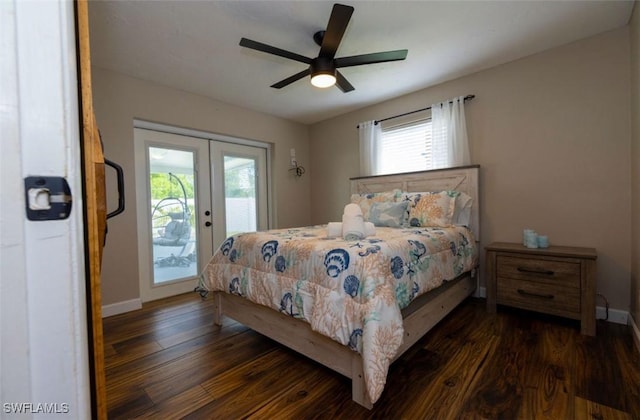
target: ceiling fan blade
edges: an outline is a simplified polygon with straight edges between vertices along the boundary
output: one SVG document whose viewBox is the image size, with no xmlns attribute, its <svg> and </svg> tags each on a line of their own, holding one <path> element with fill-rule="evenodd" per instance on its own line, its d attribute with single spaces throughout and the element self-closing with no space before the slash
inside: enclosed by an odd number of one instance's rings
<svg viewBox="0 0 640 420">
<path fill-rule="evenodd" d="M 336 84 L 341 91 L 345 93 L 348 92 L 355 90 L 355 89 L 339 71 L 336 71 Z"/>
<path fill-rule="evenodd" d="M 336 68 L 340 68 L 370 64 L 385 62 L 405 60 L 408 50 L 404 50 L 399 50 L 375 53 L 353 56 L 337 58 L 334 61 Z"/>
<path fill-rule="evenodd" d="M 241 38 L 239 45 L 248 48 L 271 54 L 307 64 L 311 64 L 311 59 L 307 57 L 275 47 L 262 43 L 245 38 Z"/>
<path fill-rule="evenodd" d="M 354 8 L 350 6 L 339 4 L 334 4 L 332 11 L 323 39 L 319 55 L 321 57 L 325 57 L 330 59 L 334 58 L 347 27 L 352 15 Z"/>
<path fill-rule="evenodd" d="M 310 74 L 310 68 L 308 68 L 298 73 L 283 80 L 272 85 L 270 86 L 273 88 L 280 89 Z"/>
</svg>

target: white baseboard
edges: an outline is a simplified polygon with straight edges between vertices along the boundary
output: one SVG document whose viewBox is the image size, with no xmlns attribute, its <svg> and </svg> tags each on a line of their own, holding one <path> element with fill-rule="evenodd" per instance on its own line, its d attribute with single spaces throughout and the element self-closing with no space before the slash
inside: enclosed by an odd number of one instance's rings
<svg viewBox="0 0 640 420">
<path fill-rule="evenodd" d="M 629 313 L 626 311 L 614 309 L 609 308 L 609 315 L 607 321 L 610 322 L 624 325 L 628 325 Z M 596 319 L 600 320 L 604 320 L 606 317 L 606 307 L 596 306 Z"/>
<path fill-rule="evenodd" d="M 629 325 L 631 326 L 632 330 L 632 335 L 633 335 L 637 350 L 640 352 L 640 329 L 633 316 L 630 313 L 629 318 Z"/>
<path fill-rule="evenodd" d="M 133 299 L 102 306 L 102 317 L 104 318 L 128 312 L 143 308 L 142 307 L 141 299 L 137 298 L 138 299 Z"/>
</svg>

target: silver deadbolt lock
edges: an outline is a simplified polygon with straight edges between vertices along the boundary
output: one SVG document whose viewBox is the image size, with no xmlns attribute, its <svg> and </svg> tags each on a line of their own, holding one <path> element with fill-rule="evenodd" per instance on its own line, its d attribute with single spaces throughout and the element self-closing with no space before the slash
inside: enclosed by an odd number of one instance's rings
<svg viewBox="0 0 640 420">
<path fill-rule="evenodd" d="M 25 178 L 26 207 L 27 219 L 36 221 L 59 220 L 68 218 L 72 205 L 72 198 L 70 188 L 65 178 L 58 177 L 32 176 Z"/>
</svg>

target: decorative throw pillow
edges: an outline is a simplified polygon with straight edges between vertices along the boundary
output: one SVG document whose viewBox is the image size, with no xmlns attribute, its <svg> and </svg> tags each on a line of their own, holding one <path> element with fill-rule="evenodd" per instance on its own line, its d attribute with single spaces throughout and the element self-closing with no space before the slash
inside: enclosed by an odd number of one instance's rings
<svg viewBox="0 0 640 420">
<path fill-rule="evenodd" d="M 375 202 L 371 205 L 369 213 L 369 221 L 378 227 L 391 227 L 398 228 L 404 226 L 406 222 L 408 201 L 404 201 L 402 202 Z"/>
<path fill-rule="evenodd" d="M 442 191 L 440 192 L 404 193 L 404 201 L 409 201 L 408 213 L 408 223 L 410 226 L 421 227 L 429 226 L 436 227 L 445 227 L 451 225 L 455 207 L 455 197 L 448 191 Z"/>
<path fill-rule="evenodd" d="M 395 202 L 401 197 L 402 191 L 398 189 L 394 189 L 394 190 L 382 192 L 361 194 L 351 194 L 351 203 L 357 204 L 361 207 L 363 214 L 364 221 L 369 221 L 369 215 L 370 209 L 372 204 L 376 202 Z"/>
</svg>

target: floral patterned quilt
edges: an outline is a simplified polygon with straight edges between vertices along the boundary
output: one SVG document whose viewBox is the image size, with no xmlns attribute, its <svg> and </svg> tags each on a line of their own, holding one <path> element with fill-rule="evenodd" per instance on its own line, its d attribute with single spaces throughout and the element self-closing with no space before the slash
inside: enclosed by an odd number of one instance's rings
<svg viewBox="0 0 640 420">
<path fill-rule="evenodd" d="M 341 238 L 327 238 L 326 225 L 240 234 L 229 237 L 215 253 L 201 275 L 199 287 L 201 291 L 223 291 L 243 297 L 309 323 L 312 329 L 360 353 L 363 359 L 365 380 L 372 403 L 378 399 L 385 385 L 388 368 L 403 340 L 403 326 L 401 312 L 414 298 L 475 267 L 478 253 L 472 232 L 465 227 L 435 228 L 376 228 L 376 235 L 357 241 L 347 241 Z"/>
</svg>

